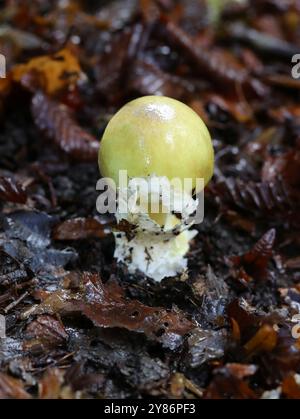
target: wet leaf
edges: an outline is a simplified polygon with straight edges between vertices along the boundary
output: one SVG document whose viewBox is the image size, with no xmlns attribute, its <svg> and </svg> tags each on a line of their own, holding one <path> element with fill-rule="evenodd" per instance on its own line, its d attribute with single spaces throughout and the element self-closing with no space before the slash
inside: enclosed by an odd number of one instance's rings
<svg viewBox="0 0 300 419">
<path fill-rule="evenodd" d="M 245 69 L 237 68 L 227 65 L 229 64 L 220 59 L 220 55 L 211 51 L 206 50 L 203 48 L 196 48 L 192 38 L 172 22 L 165 18 L 162 22 L 163 27 L 163 31 L 166 31 L 166 35 L 170 42 L 182 50 L 185 55 L 196 65 L 198 69 L 205 77 L 209 78 L 212 83 L 216 83 L 222 91 L 227 92 L 230 88 L 232 93 L 236 92 L 238 86 L 245 90 L 245 92 L 259 97 L 267 94 L 268 90 L 266 86 L 258 80 L 251 78 Z"/>
<path fill-rule="evenodd" d="M 34 74 L 34 75 L 38 88 L 50 95 L 54 94 L 65 88 L 73 88 L 81 77 L 81 69 L 78 61 L 75 55 L 71 50 L 64 49 L 54 54 L 47 56 L 42 56 L 34 58 L 25 64 L 21 64 L 15 67 L 12 72 L 12 77 L 15 82 L 22 82 L 30 74 Z"/>
<path fill-rule="evenodd" d="M 103 223 L 100 219 L 92 218 L 78 218 L 76 219 L 68 220 L 56 226 L 53 232 L 53 236 L 54 240 L 61 240 L 66 241 L 71 240 L 79 240 L 91 238 L 103 238 L 109 236 L 112 232 L 110 227 L 112 223 L 108 221 L 106 223 L 103 219 Z"/>
<path fill-rule="evenodd" d="M 16 182 L 12 179 L 7 177 L 0 177 L 0 199 L 4 201 L 7 201 L 16 203 L 25 204 L 27 200 L 27 196 L 26 193 L 21 185 Z"/>
<path fill-rule="evenodd" d="M 32 103 L 32 111 L 35 122 L 38 128 L 42 131 L 62 150 L 76 159 L 83 161 L 95 161 L 97 157 L 99 148 L 99 142 L 90 134 L 77 124 L 77 122 L 73 119 L 71 111 L 66 106 L 48 98 L 48 97 L 41 93 L 37 93 L 33 98 Z"/>
<path fill-rule="evenodd" d="M 43 351 L 58 347 L 64 345 L 68 339 L 68 335 L 64 327 L 60 321 L 50 316 L 45 315 L 41 316 L 38 316 L 37 319 L 30 323 L 26 329 L 25 335 L 28 341 L 25 344 L 25 349 L 32 351 Z"/>
<path fill-rule="evenodd" d="M 137 301 L 126 299 L 121 288 L 115 284 L 104 286 L 100 279 L 97 275 L 84 274 L 82 280 L 82 288 L 80 293 L 74 294 L 66 290 L 57 292 L 50 295 L 41 305 L 34 308 L 25 314 L 26 317 L 33 314 L 40 314 L 47 313 L 54 314 L 81 313 L 91 320 L 97 327 L 104 328 L 124 328 L 131 331 L 144 334 L 151 339 L 160 341 L 165 346 L 171 349 L 175 349 L 182 341 L 182 337 L 192 330 L 194 326 L 192 322 L 183 317 L 181 313 L 173 309 L 168 311 L 159 307 L 149 307 L 144 305 Z"/>
<path fill-rule="evenodd" d="M 252 356 L 258 352 L 263 351 L 272 351 L 276 347 L 277 341 L 277 333 L 272 326 L 266 324 L 262 326 L 256 334 L 250 341 L 246 343 L 244 347 L 248 356 Z"/>
</svg>

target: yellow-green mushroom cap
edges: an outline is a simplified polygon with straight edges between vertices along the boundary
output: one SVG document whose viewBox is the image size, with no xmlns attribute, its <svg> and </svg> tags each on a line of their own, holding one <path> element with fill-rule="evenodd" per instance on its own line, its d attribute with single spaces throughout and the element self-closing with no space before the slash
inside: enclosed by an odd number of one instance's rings
<svg viewBox="0 0 300 419">
<path fill-rule="evenodd" d="M 214 153 L 211 139 L 208 129 L 200 117 L 190 108 L 181 102 L 167 97 L 155 96 L 147 96 L 131 101 L 119 110 L 110 121 L 103 135 L 99 155 L 99 164 L 102 177 L 112 178 L 118 186 L 119 170 L 127 170 L 129 178 L 153 176 L 165 176 L 170 180 L 177 178 L 182 179 L 193 178 L 193 187 L 195 187 L 197 178 L 203 178 L 206 186 L 213 174 L 214 164 Z"/>
</svg>

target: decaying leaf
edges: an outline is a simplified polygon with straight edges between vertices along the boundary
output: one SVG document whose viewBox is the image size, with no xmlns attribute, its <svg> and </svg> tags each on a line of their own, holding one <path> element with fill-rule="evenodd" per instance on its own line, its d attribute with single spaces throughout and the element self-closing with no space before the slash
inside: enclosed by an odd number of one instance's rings
<svg viewBox="0 0 300 419">
<path fill-rule="evenodd" d="M 254 399 L 258 398 L 254 391 L 250 388 L 248 383 L 246 379 L 254 375 L 257 370 L 256 365 L 228 364 L 225 367 L 217 369 L 214 373 L 214 377 L 208 388 L 205 393 L 205 399 Z"/>
<path fill-rule="evenodd" d="M 0 373 L 0 399 L 28 399 L 32 398 L 30 396 L 24 388 L 24 386 L 21 381 L 20 381 L 2 373 Z"/>
<path fill-rule="evenodd" d="M 60 321 L 51 316 L 43 315 L 37 317 L 37 319 L 30 323 L 27 328 L 25 333 L 27 340 L 25 344 L 25 349 L 33 351 L 43 351 L 58 347 L 63 345 L 68 339 L 68 335 L 64 327 Z"/>
<path fill-rule="evenodd" d="M 211 399 L 299 398 L 300 344 L 299 336 L 300 288 L 300 175 L 299 151 L 300 147 L 299 62 L 297 57 L 300 47 L 300 9 L 298 0 L 259 0 L 226 2 L 218 0 L 218 17 L 207 1 L 173 0 L 55 1 L 35 0 L 27 8 L 24 1 L 0 1 L 0 60 L 6 67 L 6 78 L 0 80 L 0 314 L 5 315 L 7 338 L 1 339 L 4 324 L 0 316 L 0 398 L 76 399 L 80 398 L 133 399 L 152 398 Z M 99 176 L 97 161 L 100 139 L 108 121 L 126 103 L 140 95 L 168 95 L 185 103 L 197 112 L 209 129 L 215 150 L 215 175 L 205 190 L 205 219 L 191 245 L 186 275 L 154 283 L 140 273 L 131 274 L 114 260 L 113 218 L 96 215 L 96 183 Z M 123 223 L 117 227 L 131 239 L 133 226 Z"/>
<path fill-rule="evenodd" d="M 11 178 L 7 177 L 0 177 L 0 199 L 4 201 L 7 201 L 16 203 L 25 204 L 27 200 L 27 196 L 26 193 L 21 185 L 16 182 Z"/>
<path fill-rule="evenodd" d="M 42 131 L 62 149 L 65 153 L 69 154 L 76 159 L 84 161 L 95 161 L 97 158 L 99 146 L 99 142 L 90 134 L 81 127 L 78 124 L 73 118 L 71 110 L 64 105 L 52 100 L 42 93 L 38 92 L 33 98 L 32 103 L 32 113 L 37 127 Z"/>
<path fill-rule="evenodd" d="M 53 232 L 53 236 L 54 240 L 61 240 L 65 241 L 72 240 L 79 240 L 91 238 L 103 238 L 111 234 L 111 222 L 101 222 L 101 220 L 96 218 L 75 218 L 77 219 L 68 220 L 56 226 Z"/>
<path fill-rule="evenodd" d="M 249 252 L 242 256 L 236 256 L 231 258 L 231 261 L 234 267 L 233 274 L 237 279 L 246 283 L 251 282 L 254 278 L 254 280 L 259 281 L 265 280 L 269 277 L 268 269 L 268 265 L 273 253 L 273 249 L 275 241 L 276 235 L 276 229 L 271 229 L 261 238 Z"/>
<path fill-rule="evenodd" d="M 105 286 L 97 275 L 84 274 L 82 280 L 82 285 L 80 291 L 76 293 L 66 290 L 54 292 L 40 305 L 28 311 L 24 316 L 48 313 L 51 314 L 59 314 L 63 315 L 73 313 L 83 314 L 93 322 L 95 326 L 102 328 L 122 328 L 139 333 L 145 334 L 148 338 L 162 342 L 163 345 L 171 349 L 175 349 L 182 341 L 182 337 L 192 330 L 194 327 L 193 323 L 184 317 L 179 311 L 174 310 L 166 310 L 160 307 L 152 307 L 146 306 L 137 301 L 126 299 L 123 291 L 121 287 L 114 283 Z"/>
<path fill-rule="evenodd" d="M 63 49 L 55 54 L 34 58 L 27 63 L 15 66 L 12 72 L 12 78 L 14 81 L 22 83 L 22 79 L 23 79 L 30 74 L 34 74 L 34 75 L 38 88 L 50 95 L 54 94 L 65 88 L 73 88 L 82 76 L 81 68 L 77 58 L 71 50 L 67 49 Z"/>
<path fill-rule="evenodd" d="M 299 205 L 299 190 L 291 187 L 280 179 L 277 179 L 273 182 L 245 182 L 241 180 L 236 180 L 229 178 L 225 180 L 227 181 L 219 182 L 211 187 L 214 194 L 216 194 L 222 203 L 244 210 L 249 213 L 267 215 L 273 218 L 286 218 L 287 215 L 293 222 L 293 218 L 296 222 L 294 215 L 297 213 Z"/>
</svg>

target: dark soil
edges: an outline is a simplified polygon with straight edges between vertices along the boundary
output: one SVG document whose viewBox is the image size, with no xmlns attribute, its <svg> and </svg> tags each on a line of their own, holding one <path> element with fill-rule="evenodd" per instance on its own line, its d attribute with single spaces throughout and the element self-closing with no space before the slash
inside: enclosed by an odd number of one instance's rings
<svg viewBox="0 0 300 419">
<path fill-rule="evenodd" d="M 284 398 L 300 398 L 300 340 L 297 326 L 300 307 L 300 199 L 300 80 L 291 77 L 292 56 L 300 51 L 300 7 L 298 1 L 254 0 L 225 7 L 221 15 L 214 17 L 206 1 L 162 0 L 69 1 L 65 7 L 58 1 L 39 0 L 29 1 L 0 1 L 0 52 L 6 56 L 8 78 L 0 81 L 0 194 L 1 216 L 0 249 L 0 314 L 6 318 L 6 338 L 0 339 L 0 398 L 261 398 L 264 392 L 282 387 L 277 396 Z M 97 144 L 111 116 L 131 98 L 153 94 L 171 96 L 188 104 L 205 120 L 212 134 L 216 155 L 215 177 L 206 189 L 206 217 L 190 250 L 188 275 L 155 283 L 141 274 L 131 275 L 114 261 L 113 219 L 97 215 L 95 186 L 98 179 Z M 43 64 L 34 58 L 45 56 Z"/>
</svg>

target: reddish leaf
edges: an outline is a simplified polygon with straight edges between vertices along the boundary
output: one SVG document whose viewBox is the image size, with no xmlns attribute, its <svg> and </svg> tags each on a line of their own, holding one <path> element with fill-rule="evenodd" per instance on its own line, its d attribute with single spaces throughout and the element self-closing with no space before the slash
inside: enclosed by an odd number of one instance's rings
<svg viewBox="0 0 300 419">
<path fill-rule="evenodd" d="M 246 211 L 250 212 L 254 211 L 259 214 L 264 215 L 268 214 L 272 217 L 280 216 L 287 220 L 287 212 L 291 212 L 291 220 L 295 219 L 294 214 L 297 213 L 300 203 L 300 195 L 298 190 L 290 188 L 283 182 L 279 180 L 270 183 L 268 182 L 257 183 L 253 182 L 247 182 L 240 180 L 236 180 L 231 178 L 227 178 L 226 181 L 219 182 L 209 187 L 209 190 L 220 199 L 221 203 L 228 204 Z"/>
<path fill-rule="evenodd" d="M 78 218 L 74 219 L 68 220 L 56 226 L 53 232 L 53 239 L 56 240 L 68 241 L 69 240 L 79 240 L 91 238 L 103 238 L 109 236 L 111 233 L 111 222 L 103 222 L 95 218 Z"/>
<path fill-rule="evenodd" d="M 27 200 L 27 196 L 26 193 L 21 185 L 20 185 L 11 178 L 5 177 L 0 177 L 0 199 L 4 201 L 8 201 L 14 203 L 25 204 Z"/>
<path fill-rule="evenodd" d="M 104 286 L 98 276 L 86 273 L 82 278 L 82 285 L 80 291 L 76 293 L 66 290 L 54 292 L 40 305 L 28 311 L 25 315 L 50 313 L 51 314 L 57 313 L 61 314 L 76 313 L 81 313 L 90 319 L 97 327 L 106 328 L 122 328 L 139 333 L 143 333 L 148 337 L 163 343 L 164 346 L 175 349 L 182 340 L 182 337 L 192 330 L 195 326 L 192 322 L 188 320 L 177 310 L 169 310 L 159 307 L 150 307 L 143 304 L 138 301 L 125 298 L 123 289 L 114 282 Z"/>
<path fill-rule="evenodd" d="M 248 93 L 261 97 L 267 94 L 268 88 L 258 80 L 252 78 L 245 70 L 237 69 L 232 66 L 227 65 L 219 56 L 211 51 L 206 50 L 202 47 L 201 49 L 196 46 L 194 40 L 174 23 L 164 17 L 162 20 L 163 32 L 165 32 L 171 43 L 180 48 L 183 52 L 197 67 L 201 74 L 210 79 L 213 83 L 217 83 L 219 87 L 222 91 L 238 94 L 237 87 L 238 85 Z"/>
<path fill-rule="evenodd" d="M 233 273 L 236 278 L 246 282 L 246 283 L 254 279 L 258 281 L 267 279 L 269 275 L 268 272 L 268 265 L 271 258 L 273 254 L 273 249 L 275 241 L 276 235 L 276 229 L 271 229 L 260 239 L 250 251 L 245 254 L 241 256 L 235 256 L 230 259 L 235 269 Z"/>
<path fill-rule="evenodd" d="M 240 299 L 240 300 L 236 299 L 230 303 L 227 309 L 227 314 L 230 318 L 234 320 L 235 324 L 235 328 L 236 330 L 238 325 L 238 333 L 239 337 L 253 333 L 257 328 L 262 319 L 261 318 L 252 307 L 247 304 L 244 300 Z"/>
<path fill-rule="evenodd" d="M 54 348 L 58 347 L 62 345 L 67 341 L 68 337 L 64 327 L 60 321 L 51 316 L 46 315 L 42 315 L 28 325 L 25 333 L 28 340 L 25 344 L 26 349 L 32 351 L 43 351 L 47 349 Z"/>
<path fill-rule="evenodd" d="M 253 338 L 244 345 L 244 347 L 248 356 L 252 356 L 262 351 L 265 352 L 269 352 L 273 350 L 276 346 L 277 342 L 277 333 L 271 325 L 265 324 L 258 331 Z"/>
<path fill-rule="evenodd" d="M 39 129 L 44 132 L 51 139 L 66 153 L 79 160 L 86 161 L 96 161 L 99 148 L 99 142 L 90 134 L 78 125 L 76 121 L 73 118 L 71 111 L 66 106 L 55 101 L 47 97 L 43 93 L 39 92 L 33 97 L 32 104 L 32 111 L 35 122 Z"/>
<path fill-rule="evenodd" d="M 282 385 L 282 391 L 283 395 L 289 399 L 300 399 L 300 386 L 298 381 L 297 383 L 295 376 L 291 374 L 284 379 Z"/>
</svg>

